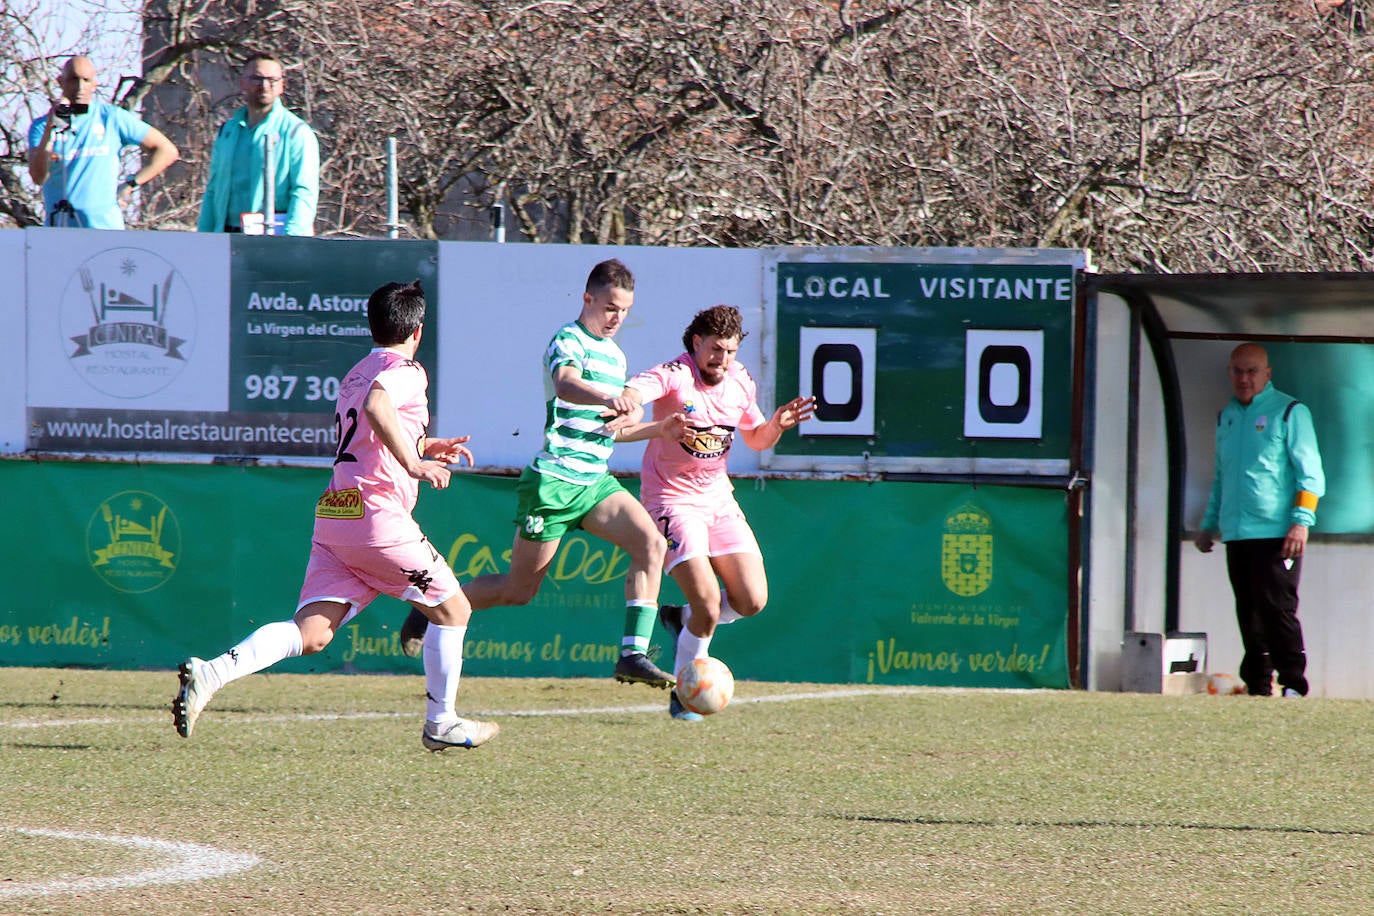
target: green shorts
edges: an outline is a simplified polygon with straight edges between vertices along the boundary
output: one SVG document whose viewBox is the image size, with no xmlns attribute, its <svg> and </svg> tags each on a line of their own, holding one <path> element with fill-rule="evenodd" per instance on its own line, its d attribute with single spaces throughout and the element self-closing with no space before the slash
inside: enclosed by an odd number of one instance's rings
<svg viewBox="0 0 1374 916">
<path fill-rule="evenodd" d="M 517 514 L 514 520 L 519 538 L 537 542 L 559 540 L 570 530 L 579 527 L 585 516 L 604 500 L 618 492 L 627 492 L 617 479 L 608 473 L 597 481 L 587 485 L 573 484 L 526 467 L 522 472 L 517 485 Z"/>
</svg>

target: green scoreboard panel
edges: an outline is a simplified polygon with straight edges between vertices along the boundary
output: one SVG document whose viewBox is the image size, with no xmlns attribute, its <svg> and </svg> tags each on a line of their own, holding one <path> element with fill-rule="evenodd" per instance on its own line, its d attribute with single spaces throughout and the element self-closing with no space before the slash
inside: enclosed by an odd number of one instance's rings
<svg viewBox="0 0 1374 916">
<path fill-rule="evenodd" d="M 438 362 L 436 355 L 439 295 L 436 244 L 428 241 L 330 240 L 235 236 L 231 254 L 229 403 L 235 416 L 268 415 L 286 423 L 308 423 L 333 416 L 340 378 L 373 347 L 365 306 L 370 293 L 385 282 L 421 280 L 429 307 L 425 330 L 417 357 L 430 375 L 430 413 L 436 411 Z M 332 454 L 333 446 L 317 450 L 323 455 Z"/>
<path fill-rule="evenodd" d="M 856 473 L 891 472 L 1051 476 L 1069 473 L 1074 313 L 1079 272 L 1087 265 L 1084 251 L 1054 249 L 782 249 L 765 261 L 766 314 L 772 339 L 764 351 L 773 357 L 776 404 L 799 394 L 817 396 L 817 415 L 763 457 L 763 466 L 778 470 Z"/>
</svg>

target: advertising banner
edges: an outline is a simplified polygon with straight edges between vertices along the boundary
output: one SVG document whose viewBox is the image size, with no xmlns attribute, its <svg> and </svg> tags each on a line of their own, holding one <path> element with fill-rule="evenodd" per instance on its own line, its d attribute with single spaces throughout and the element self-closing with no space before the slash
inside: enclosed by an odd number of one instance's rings
<svg viewBox="0 0 1374 916">
<path fill-rule="evenodd" d="M 308 238 L 236 237 L 231 262 L 229 407 L 232 412 L 272 417 L 283 423 L 326 421 L 331 429 L 340 377 L 373 346 L 365 309 L 369 294 L 384 282 L 421 280 L 427 301 L 437 305 L 426 313 L 426 326 L 417 357 L 431 375 L 430 412 L 437 410 L 436 357 L 440 323 L 437 243 L 420 241 L 329 240 L 324 246 Z"/>
<path fill-rule="evenodd" d="M 28 449 L 75 452 L 205 450 L 207 439 L 231 438 L 235 433 L 214 421 L 228 408 L 224 382 L 227 374 L 228 237 L 182 233 L 121 233 L 72 229 L 30 230 L 26 277 L 28 309 L 27 333 Z"/>
<path fill-rule="evenodd" d="M 336 440 L 333 409 L 338 378 L 372 346 L 364 306 L 369 293 L 388 278 L 423 279 L 427 293 L 438 301 L 436 242 L 328 240 L 166 233 L 120 233 L 65 229 L 29 232 L 28 301 L 50 303 L 52 307 L 28 310 L 28 450 L 46 452 L 140 452 L 226 456 L 330 456 Z M 422 340 L 420 357 L 433 377 L 438 372 L 434 333 Z M 428 322 L 437 331 L 437 309 Z"/>
<path fill-rule="evenodd" d="M 763 467 L 785 470 L 1061 475 L 1068 473 L 1072 416 L 1073 322 L 1078 272 L 1086 265 L 1083 252 L 1068 250 L 970 250 L 923 249 L 901 250 L 781 250 L 768 258 L 765 290 L 771 298 L 778 403 L 797 394 L 817 396 L 816 421 L 781 442 L 764 460 Z"/>
<path fill-rule="evenodd" d="M 737 676 L 784 680 L 981 687 L 1067 687 L 1067 510 L 1062 490 L 922 483 L 768 480 L 740 483 L 739 500 L 759 536 L 769 575 L 769 606 L 757 618 L 719 629 L 712 650 L 735 668 Z"/>
<path fill-rule="evenodd" d="M 761 615 L 720 628 L 712 649 L 743 679 L 993 687 L 1067 687 L 1065 496 L 1055 490 L 934 484 L 741 480 L 737 495 L 764 548 L 771 600 Z M 43 524 L 11 524 L 0 535 L 0 548 L 12 559 L 32 558 L 42 574 L 13 577 L 0 605 L 0 664 L 172 669 L 186 655 L 216 656 L 263 624 L 293 615 L 310 544 L 313 503 L 328 476 L 323 469 L 0 460 L 11 519 L 44 519 Z M 624 612 L 625 553 L 583 531 L 565 538 L 537 597 L 527 606 L 476 611 L 468 632 L 465 672 L 488 676 L 609 676 L 618 652 Z M 514 529 L 515 479 L 459 473 L 447 491 L 423 490 L 416 518 L 462 580 L 506 569 Z M 397 634 L 407 608 L 384 597 L 344 628 L 324 654 L 286 661 L 274 670 L 420 672 L 422 663 L 401 654 Z M 662 658 L 673 649 L 661 629 L 653 640 Z M 665 579 L 663 601 L 681 601 L 679 591 Z"/>
</svg>

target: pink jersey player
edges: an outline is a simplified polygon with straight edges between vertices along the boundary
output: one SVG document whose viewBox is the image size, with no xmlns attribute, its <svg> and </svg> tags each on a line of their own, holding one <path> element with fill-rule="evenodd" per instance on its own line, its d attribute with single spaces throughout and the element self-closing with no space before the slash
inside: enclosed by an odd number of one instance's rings
<svg viewBox="0 0 1374 916">
<path fill-rule="evenodd" d="M 428 438 L 427 372 L 414 360 L 422 335 L 427 303 L 419 280 L 409 283 L 387 283 L 368 298 L 367 317 L 375 347 L 348 372 L 341 383 L 335 418 L 338 440 L 330 483 L 316 504 L 314 537 L 296 611 L 291 618 L 262 625 L 233 647 L 208 661 L 192 656 L 179 665 L 179 689 L 171 707 L 175 729 L 188 739 L 209 699 L 226 685 L 288 658 L 319 653 L 329 646 L 338 630 L 382 594 L 407 602 L 431 622 L 423 641 L 426 717 L 421 736 L 422 746 L 432 751 L 481 746 L 497 734 L 500 725 L 458 717 L 456 701 L 471 606 L 443 555 L 430 544 L 411 515 L 422 479 L 438 490 L 448 487 L 451 475 L 446 465 L 474 457 L 464 445 L 468 437 Z"/>
<path fill-rule="evenodd" d="M 784 432 L 814 415 L 814 397 L 795 397 L 766 418 L 758 406 L 756 385 L 746 369 L 735 361 L 744 333 L 739 309 L 721 304 L 699 312 L 683 334 L 685 353 L 633 378 L 625 386 L 625 397 L 642 405 L 653 401 L 653 420 L 626 426 L 618 433 L 623 441 L 649 439 L 642 466 L 641 499 L 665 536 L 669 548 L 664 567 L 688 599 L 688 606 L 660 605 L 660 619 L 676 639 L 674 672 L 707 655 L 716 626 L 758 614 L 767 601 L 767 582 L 759 544 L 735 498 L 725 465 L 736 434 L 755 451 L 774 447 Z M 668 708 L 674 719 L 701 718 L 673 695 Z"/>
<path fill-rule="evenodd" d="M 731 499 L 733 488 L 726 471 L 727 458 L 737 430 L 757 428 L 767 422 L 756 401 L 756 384 L 743 365 L 731 362 L 721 382 L 707 386 L 692 356 L 685 352 L 674 359 L 637 375 L 626 384 L 637 391 L 645 403 L 653 401 L 653 417 L 658 422 L 676 413 L 684 414 L 691 432 L 680 442 L 658 437 L 649 440 L 642 467 L 641 500 L 648 506 L 685 502 L 705 506 Z"/>
<path fill-rule="evenodd" d="M 419 363 L 390 348 L 376 347 L 356 364 L 342 380 L 337 403 L 338 443 L 331 481 L 317 503 L 314 539 L 322 544 L 387 546 L 417 539 L 423 535 L 411 515 L 418 498 L 419 481 L 408 474 L 372 428 L 362 405 L 374 383 L 388 392 L 405 440 L 421 443 L 429 423 L 426 371 Z"/>
</svg>

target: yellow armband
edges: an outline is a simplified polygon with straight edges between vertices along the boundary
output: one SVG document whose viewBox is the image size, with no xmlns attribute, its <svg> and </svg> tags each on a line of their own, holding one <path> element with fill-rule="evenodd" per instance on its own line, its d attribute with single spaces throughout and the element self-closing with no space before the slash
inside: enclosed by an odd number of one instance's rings
<svg viewBox="0 0 1374 916">
<path fill-rule="evenodd" d="M 1294 507 L 1315 511 L 1318 505 L 1319 497 L 1311 492 L 1299 490 L 1295 496 Z"/>
</svg>

